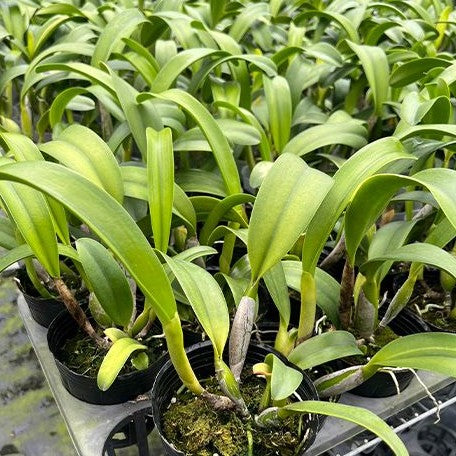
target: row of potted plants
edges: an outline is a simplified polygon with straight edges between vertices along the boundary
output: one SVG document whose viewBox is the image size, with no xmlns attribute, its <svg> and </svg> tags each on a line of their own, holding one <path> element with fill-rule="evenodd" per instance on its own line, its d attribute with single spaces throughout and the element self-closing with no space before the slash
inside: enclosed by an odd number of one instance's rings
<svg viewBox="0 0 456 456">
<path fill-rule="evenodd" d="M 453 97 L 454 93 L 453 14 L 451 2 L 263 2 L 198 1 L 37 2 L 18 0 L 2 7 L 0 62 L 0 142 L 4 153 L 0 161 L 0 199 L 5 216 L 0 219 L 1 270 L 18 261 L 24 264 L 18 280 L 36 321 L 49 327 L 48 340 L 66 388 L 79 399 L 106 404 L 122 402 L 152 389 L 153 414 L 168 454 L 274 455 L 303 454 L 313 442 L 326 414 L 358 423 L 380 436 L 396 454 L 408 454 L 403 444 L 382 420 L 366 410 L 337 404 L 337 397 L 348 390 L 371 396 L 392 395 L 409 384 L 416 368 L 456 376 L 456 337 L 452 332 L 456 262 L 453 251 L 456 224 Z"/>
</svg>

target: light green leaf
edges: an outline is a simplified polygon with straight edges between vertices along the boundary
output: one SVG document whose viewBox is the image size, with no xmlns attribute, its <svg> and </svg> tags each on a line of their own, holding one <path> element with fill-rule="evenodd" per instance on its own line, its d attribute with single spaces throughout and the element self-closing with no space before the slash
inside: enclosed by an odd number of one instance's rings
<svg viewBox="0 0 456 456">
<path fill-rule="evenodd" d="M 323 415 L 331 416 L 355 423 L 372 432 L 383 440 L 393 451 L 396 456 L 408 456 L 408 452 L 405 446 L 399 438 L 387 424 L 375 414 L 366 409 L 332 402 L 316 401 L 305 401 L 286 405 L 283 409 L 290 412 L 322 414 Z"/>
<path fill-rule="evenodd" d="M 131 320 L 134 305 L 132 293 L 125 275 L 120 267 L 108 250 L 95 240 L 88 238 L 81 238 L 76 241 L 76 245 L 80 260 L 89 282 L 87 285 L 95 294 L 102 308 L 115 324 L 126 328 Z"/>
<path fill-rule="evenodd" d="M 229 317 L 226 302 L 223 294 L 216 280 L 205 270 L 193 263 L 165 256 L 167 263 L 183 290 L 198 319 L 198 320 L 214 346 L 215 355 L 219 358 L 221 357 L 228 337 L 229 329 Z"/>
<path fill-rule="evenodd" d="M 114 342 L 104 359 L 100 367 L 97 377 L 97 385 L 100 390 L 105 391 L 109 389 L 109 388 L 115 380 L 122 368 L 128 359 L 135 351 L 148 349 L 147 347 L 130 338 L 122 338 Z"/>
<path fill-rule="evenodd" d="M 312 273 L 315 269 L 317 262 L 331 231 L 359 185 L 366 179 L 379 171 L 388 164 L 403 159 L 414 160 L 411 155 L 406 153 L 401 143 L 396 138 L 384 138 L 371 143 L 360 150 L 344 163 L 334 176 L 334 184 L 317 211 L 309 225 L 303 245 L 303 269 Z"/>
<path fill-rule="evenodd" d="M 283 363 L 277 356 L 271 354 L 266 357 L 267 360 L 272 358 L 271 390 L 271 396 L 274 401 L 280 401 L 286 399 L 294 393 L 303 380 L 303 374 L 298 370 Z"/>
<path fill-rule="evenodd" d="M 263 75 L 263 83 L 269 116 L 269 126 L 276 150 L 280 154 L 284 149 L 289 140 L 292 117 L 292 103 L 290 91 L 287 80 L 281 76 L 277 76 L 271 79 Z"/>
<path fill-rule="evenodd" d="M 330 145 L 341 144 L 357 149 L 365 146 L 367 142 L 366 137 L 367 133 L 366 128 L 357 121 L 353 120 L 346 120 L 341 122 L 329 122 L 308 128 L 291 139 L 289 143 L 284 147 L 284 152 L 291 153 L 301 156 L 305 155 L 317 149 Z"/>
<path fill-rule="evenodd" d="M 263 278 L 269 293 L 270 293 L 271 297 L 279 312 L 280 316 L 288 326 L 290 319 L 290 302 L 287 283 L 284 271 L 283 264 L 279 262 L 266 272 Z"/>
<path fill-rule="evenodd" d="M 147 171 L 149 187 L 149 203 L 153 235 L 156 248 L 162 252 L 166 253 L 169 241 L 171 224 L 174 193 L 174 160 L 171 129 L 167 128 L 159 132 L 157 132 L 151 128 L 146 129 L 147 143 Z"/>
<path fill-rule="evenodd" d="M 292 350 L 288 357 L 289 361 L 295 364 L 301 369 L 305 370 L 343 357 L 350 356 L 363 355 L 358 347 L 355 338 L 351 333 L 344 331 L 332 331 L 315 336 L 301 343 Z"/>
<path fill-rule="evenodd" d="M 41 144 L 40 149 L 45 153 L 69 168 L 73 169 L 105 190 L 119 202 L 123 202 L 123 184 L 118 164 L 112 152 L 104 141 L 96 134 L 88 128 L 81 125 L 71 125 L 62 132 L 56 140 Z"/>
<path fill-rule="evenodd" d="M 165 324 L 175 317 L 176 311 L 176 305 L 170 284 L 161 264 L 141 231 L 121 205 L 108 194 L 91 182 L 75 172 L 57 164 L 42 162 L 25 162 L 0 166 L 0 179 L 20 182 L 39 190 L 54 198 L 88 225 L 91 229 L 106 245 L 123 264 L 146 296 L 150 299 L 161 322 Z"/>
<path fill-rule="evenodd" d="M 339 310 L 340 284 L 334 278 L 324 271 L 316 267 L 315 274 L 317 304 L 323 311 L 327 315 L 329 319 L 336 327 L 340 327 L 339 316 Z M 302 263 L 299 261 L 284 260 L 282 263 L 286 277 L 287 285 L 294 290 L 300 293 L 301 289 Z"/>
<path fill-rule="evenodd" d="M 383 103 L 388 100 L 389 78 L 389 66 L 385 52 L 382 48 L 373 46 L 360 45 L 350 42 L 347 43 L 357 55 L 361 62 L 370 87 L 372 91 L 374 102 L 376 115 L 379 116 L 382 114 Z"/>
<path fill-rule="evenodd" d="M 451 377 L 456 377 L 456 335 L 448 333 L 422 333 L 401 337 L 391 342 L 374 355 L 374 356 L 365 367 L 366 370 L 375 369 L 379 367 L 398 367 L 427 370 Z"/>
<path fill-rule="evenodd" d="M 229 145 L 222 131 L 206 108 L 193 97 L 189 94 L 181 90 L 175 89 L 171 89 L 159 94 L 143 93 L 138 96 L 138 101 L 142 102 L 152 97 L 156 97 L 174 102 L 181 106 L 188 114 L 192 116 L 203 132 L 212 149 L 213 154 L 221 173 L 228 194 L 238 193 L 242 192 L 236 164 Z"/>
<path fill-rule="evenodd" d="M 261 186 L 252 213 L 249 227 L 248 240 L 248 253 L 252 271 L 252 282 L 256 281 L 261 277 L 288 252 L 299 236 L 306 228 L 332 184 L 332 179 L 326 175 L 309 167 L 299 158 L 290 154 L 282 154 L 272 167 Z"/>
<path fill-rule="evenodd" d="M 120 52 L 125 44 L 121 40 L 130 35 L 141 24 L 147 21 L 147 20 L 138 8 L 130 8 L 122 11 L 108 22 L 101 33 L 92 56 L 91 65 L 95 67 L 99 67 L 101 62 L 107 62 L 112 52 Z"/>
</svg>

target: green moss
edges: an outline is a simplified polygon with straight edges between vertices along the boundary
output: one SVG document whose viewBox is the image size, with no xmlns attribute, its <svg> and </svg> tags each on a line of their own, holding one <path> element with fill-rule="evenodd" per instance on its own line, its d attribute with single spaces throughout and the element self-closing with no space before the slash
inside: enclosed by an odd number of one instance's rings
<svg viewBox="0 0 456 456">
<path fill-rule="evenodd" d="M 253 421 L 245 422 L 233 411 L 216 412 L 204 399 L 194 397 L 190 392 L 186 391 L 177 396 L 177 400 L 165 413 L 163 419 L 164 434 L 178 449 L 191 456 L 212 456 L 216 453 L 222 456 L 244 456 L 248 454 L 247 428 L 251 426 L 253 442 L 253 454 L 257 456 L 294 456 L 305 432 L 300 430 L 300 418 L 296 416 L 283 421 L 279 428 L 265 429 L 255 426 Z M 242 394 L 252 415 L 258 412 L 264 383 L 256 377 L 249 376 L 244 378 L 241 386 Z M 215 393 L 219 393 L 215 380 L 212 379 L 205 384 L 207 389 Z"/>
<path fill-rule="evenodd" d="M 67 340 L 61 350 L 61 360 L 68 367 L 75 372 L 92 377 L 96 377 L 102 362 L 107 351 L 96 346 L 91 338 L 81 331 L 80 331 L 72 338 Z M 164 339 L 158 338 L 159 339 L 150 337 L 159 331 L 152 331 L 142 342 L 148 347 L 147 354 L 149 357 L 149 363 L 156 361 L 165 351 Z M 136 370 L 128 361 L 121 370 L 120 375 L 128 373 Z"/>
</svg>

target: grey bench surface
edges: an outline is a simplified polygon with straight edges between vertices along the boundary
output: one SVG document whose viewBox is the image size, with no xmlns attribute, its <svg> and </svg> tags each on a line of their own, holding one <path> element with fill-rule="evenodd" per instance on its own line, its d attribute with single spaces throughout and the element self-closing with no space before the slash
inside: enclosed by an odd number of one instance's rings
<svg viewBox="0 0 456 456">
<path fill-rule="evenodd" d="M 85 403 L 71 396 L 62 385 L 57 368 L 47 345 L 46 334 L 47 330 L 39 325 L 33 319 L 21 294 L 18 299 L 18 307 L 31 341 L 62 416 L 65 422 L 74 445 L 80 456 L 101 456 L 106 439 L 119 422 L 139 411 L 149 407 L 148 401 L 130 402 L 124 404 L 105 406 L 94 405 Z M 378 399 L 364 398 L 348 394 L 343 395 L 340 402 L 367 408 L 383 418 L 387 418 L 404 409 L 428 395 L 417 379 L 413 379 L 409 387 L 399 395 Z M 315 456 L 359 434 L 363 429 L 358 426 L 348 422 L 332 418 L 328 418 L 318 435 L 315 443 L 306 455 Z M 430 391 L 434 392 L 452 383 L 455 380 L 419 370 L 418 375 Z M 159 449 L 151 449 L 154 456 L 159 456 Z"/>
</svg>

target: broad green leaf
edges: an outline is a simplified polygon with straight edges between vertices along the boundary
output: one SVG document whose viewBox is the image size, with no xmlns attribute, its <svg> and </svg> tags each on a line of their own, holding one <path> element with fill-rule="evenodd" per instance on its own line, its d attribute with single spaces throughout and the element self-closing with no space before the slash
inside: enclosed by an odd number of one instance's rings
<svg viewBox="0 0 456 456">
<path fill-rule="evenodd" d="M 298 25 L 305 21 L 314 16 L 321 17 L 337 23 L 345 32 L 350 40 L 355 43 L 359 43 L 359 37 L 358 33 L 356 29 L 350 20 L 345 16 L 337 12 L 327 11 L 309 10 L 311 11 L 306 11 L 298 15 L 293 21 Z"/>
<path fill-rule="evenodd" d="M 316 267 L 315 274 L 317 304 L 328 317 L 331 322 L 338 328 L 340 326 L 339 317 L 339 310 L 340 284 L 334 278 L 324 271 Z M 300 293 L 301 289 L 302 263 L 299 261 L 286 260 L 281 262 L 284 269 L 287 285 L 292 289 Z"/>
<path fill-rule="evenodd" d="M 398 367 L 427 370 L 451 377 L 456 377 L 456 334 L 443 333 L 424 333 L 405 336 L 397 339 L 389 343 L 378 352 L 374 356 L 365 367 L 366 371 L 380 367 Z"/>
<path fill-rule="evenodd" d="M 279 312 L 280 316 L 288 326 L 290 319 L 290 302 L 287 283 L 283 267 L 283 263 L 278 263 L 267 271 L 263 278 L 269 293 L 270 293 L 271 297 Z"/>
<path fill-rule="evenodd" d="M 296 241 L 299 236 L 306 228 L 332 184 L 332 179 L 324 174 L 309 167 L 299 158 L 291 154 L 282 154 L 272 167 L 262 184 L 255 202 L 250 221 L 248 237 L 248 253 L 252 271 L 252 282 L 256 282 L 261 277 L 286 254 Z"/>
<path fill-rule="evenodd" d="M 60 277 L 60 270 L 57 247 L 57 241 L 53 221 L 49 207 L 45 197 L 40 193 L 35 190 L 21 184 L 3 181 L 0 184 L 0 197 L 4 208 L 27 243 L 33 251 L 36 257 L 48 273 L 53 277 Z M 1 168 L 10 166 L 7 164 L 2 164 Z"/>
<path fill-rule="evenodd" d="M 247 203 L 253 203 L 256 198 L 252 195 L 242 193 L 240 194 L 230 195 L 219 202 L 212 210 L 209 214 L 204 225 L 200 232 L 200 241 L 202 244 L 206 244 L 211 234 L 228 211 L 237 206 Z M 246 222 L 244 222 L 243 226 L 246 226 Z"/>
<path fill-rule="evenodd" d="M 89 282 L 87 285 L 94 293 L 103 309 L 116 325 L 127 327 L 131 319 L 134 305 L 133 296 L 126 277 L 123 271 L 107 249 L 95 240 L 88 238 L 81 238 L 76 241 L 76 245 L 80 260 Z"/>
<path fill-rule="evenodd" d="M 146 131 L 147 141 L 147 172 L 149 187 L 149 203 L 153 235 L 156 248 L 162 252 L 166 253 L 169 241 L 171 224 L 174 193 L 174 160 L 171 129 L 167 128 L 158 132 L 149 127 Z"/>
<path fill-rule="evenodd" d="M 223 294 L 216 280 L 205 270 L 193 263 L 169 257 L 165 257 L 166 261 L 177 280 L 194 311 L 198 320 L 214 346 L 214 351 L 217 357 L 221 357 L 228 337 L 229 329 L 229 317 L 226 302 Z"/>
<path fill-rule="evenodd" d="M 147 171 L 145 167 L 139 166 L 121 166 L 120 169 L 124 185 L 125 196 L 140 199 L 145 201 L 149 200 L 148 190 Z M 174 189 L 173 213 L 181 219 L 192 233 L 196 231 L 196 216 L 195 211 L 191 202 L 183 190 L 175 183 Z"/>
<path fill-rule="evenodd" d="M 99 389 L 103 391 L 108 390 L 115 380 L 124 365 L 130 356 L 135 352 L 139 350 L 147 350 L 146 346 L 139 343 L 135 340 L 130 338 L 122 338 L 114 342 L 104 359 L 100 367 L 97 377 L 97 384 Z"/>
<path fill-rule="evenodd" d="M 123 183 L 118 164 L 112 152 L 104 141 L 96 134 L 88 128 L 81 125 L 71 125 L 58 135 L 57 140 L 51 141 L 40 145 L 40 149 L 45 153 L 69 168 L 73 169 L 105 190 L 119 202 L 123 202 Z"/>
<path fill-rule="evenodd" d="M 24 162 L 0 166 L 0 179 L 20 182 L 41 191 L 54 198 L 88 225 L 91 229 L 105 244 L 124 265 L 143 292 L 151 301 L 159 319 L 164 324 L 173 319 L 176 313 L 176 305 L 170 284 L 161 264 L 141 231 L 121 205 L 108 194 L 94 184 L 77 173 L 58 164 L 41 162 Z"/>
<path fill-rule="evenodd" d="M 395 138 L 384 138 L 371 143 L 365 146 L 344 163 L 334 176 L 334 184 L 326 196 L 309 225 L 303 245 L 303 270 L 313 273 L 320 255 L 329 236 L 334 226 L 359 185 L 367 178 L 378 172 L 387 165 L 402 159 L 414 160 L 411 155 L 406 153 L 401 143 Z"/>
<path fill-rule="evenodd" d="M 368 259 L 378 257 L 386 253 L 393 251 L 399 247 L 403 246 L 417 222 L 415 219 L 411 221 L 395 221 L 388 223 L 380 228 L 374 235 L 370 243 L 368 253 Z M 380 283 L 387 274 L 393 262 L 385 262 L 379 269 L 377 273 L 378 278 L 376 283 Z"/>
<path fill-rule="evenodd" d="M 25 260 L 29 258 L 34 257 L 34 253 L 28 244 L 22 244 L 16 247 L 15 247 L 10 250 L 5 254 L 0 257 L 0 272 L 10 266 L 19 261 Z M 58 244 L 58 251 L 60 255 L 70 258 L 75 261 L 79 262 L 79 256 L 76 250 L 69 246 Z"/>
<path fill-rule="evenodd" d="M 173 259 L 177 259 L 185 261 L 191 262 L 198 258 L 205 256 L 217 254 L 217 250 L 211 247 L 207 246 L 196 246 L 185 250 L 172 257 Z"/>
<path fill-rule="evenodd" d="M 120 339 L 129 337 L 127 333 L 117 328 L 113 327 L 109 328 L 105 328 L 104 333 L 112 342 L 115 342 Z"/>
<path fill-rule="evenodd" d="M 423 57 L 406 62 L 399 66 L 393 71 L 389 82 L 392 87 L 403 87 L 425 77 L 426 73 L 434 68 L 440 67 L 445 68 L 451 65 L 451 61 L 445 59 L 432 57 Z"/>
<path fill-rule="evenodd" d="M 346 213 L 345 220 L 346 246 L 348 255 L 353 265 L 357 249 L 367 229 L 372 225 L 396 192 L 403 187 L 413 185 L 419 185 L 427 187 L 453 226 L 456 227 L 456 203 L 453 197 L 456 191 L 456 171 L 448 169 L 428 169 L 419 172 L 410 177 L 388 174 L 373 176 L 363 182 L 357 191 Z M 376 195 L 375 200 L 370 196 Z"/>
<path fill-rule="evenodd" d="M 227 196 L 226 188 L 224 182 L 218 173 L 217 173 L 195 168 L 184 171 L 177 172 L 175 176 L 176 182 L 186 193 L 203 193 L 223 197 Z"/>
<path fill-rule="evenodd" d="M 398 261 L 420 263 L 431 265 L 445 271 L 456 278 L 456 258 L 448 252 L 437 246 L 427 243 L 415 243 L 403 246 L 390 251 L 385 252 L 374 257 L 370 257 L 368 261 L 361 266 L 361 270 L 375 271 L 384 261 Z"/>
<path fill-rule="evenodd" d="M 143 93 L 138 96 L 138 101 L 142 102 L 152 97 L 173 101 L 183 108 L 195 121 L 203 132 L 212 149 L 213 154 L 221 173 L 228 194 L 238 193 L 242 192 L 236 164 L 229 145 L 222 131 L 206 108 L 193 97 L 189 94 L 178 89 L 171 89 L 159 94 Z"/>
<path fill-rule="evenodd" d="M 303 374 L 298 369 L 288 366 L 280 360 L 277 356 L 271 354 L 267 355 L 266 359 L 272 360 L 271 389 L 271 398 L 275 401 L 280 401 L 286 399 L 294 393 L 301 383 L 303 379 Z"/>
<path fill-rule="evenodd" d="M 389 67 L 386 55 L 382 48 L 373 46 L 359 45 L 348 41 L 349 45 L 356 54 L 360 60 L 373 95 L 376 116 L 382 115 L 383 103 L 388 100 L 389 78 Z"/>
<path fill-rule="evenodd" d="M 425 125 L 416 125 L 402 130 L 394 135 L 398 138 L 402 140 L 415 136 L 430 135 L 438 135 L 443 136 L 447 135 L 452 136 L 456 136 L 456 125 L 448 124 L 427 124 Z"/>
<path fill-rule="evenodd" d="M 11 133 L 0 133 L 0 138 L 5 144 L 9 152 L 13 154 L 16 161 L 25 161 L 44 160 L 42 154 L 32 140 L 24 135 Z M 70 238 L 67 219 L 64 209 L 56 201 L 51 198 L 47 198 L 47 200 L 56 232 L 59 237 L 65 244 L 70 245 Z"/>
<path fill-rule="evenodd" d="M 110 70 L 112 81 L 112 85 L 118 98 L 133 137 L 143 157 L 147 157 L 147 146 L 146 131 L 147 127 L 151 127 L 158 131 L 163 128 L 163 123 L 154 105 L 149 100 L 144 103 L 139 103 L 135 100 L 139 92 L 129 84 Z"/>
<path fill-rule="evenodd" d="M 175 80 L 183 71 L 196 62 L 207 57 L 213 57 L 224 56 L 228 53 L 218 50 L 203 48 L 197 48 L 195 49 L 190 49 L 182 51 L 172 58 L 160 69 L 150 88 L 150 92 L 159 93 L 168 90 L 172 85 Z"/>
<path fill-rule="evenodd" d="M 292 115 L 292 103 L 290 91 L 287 80 L 281 76 L 277 76 L 271 79 L 263 75 L 263 83 L 266 101 L 267 102 L 269 118 L 269 126 L 276 150 L 280 154 L 284 149 L 289 140 L 291 127 Z"/>
<path fill-rule="evenodd" d="M 0 246 L 8 250 L 10 250 L 18 246 L 18 244 L 15 233 L 14 225 L 4 216 L 0 216 Z"/>
<path fill-rule="evenodd" d="M 301 369 L 310 369 L 314 367 L 343 357 L 350 356 L 363 355 L 358 346 L 355 337 L 349 332 L 339 330 L 321 334 L 313 337 L 297 345 L 291 352 L 288 357 L 289 361 L 295 364 Z"/>
<path fill-rule="evenodd" d="M 383 440 L 393 451 L 396 456 L 408 456 L 408 452 L 404 444 L 389 426 L 375 414 L 366 409 L 332 402 L 320 401 L 304 401 L 287 405 L 282 409 L 285 411 L 301 413 L 312 413 L 330 416 L 352 422 L 372 432 Z"/>
<path fill-rule="evenodd" d="M 367 142 L 366 137 L 367 133 L 366 128 L 357 121 L 351 120 L 339 122 L 329 122 L 308 128 L 291 139 L 289 143 L 284 147 L 284 152 L 291 153 L 301 156 L 309 153 L 315 150 L 329 145 L 340 144 L 348 146 L 357 149 L 365 146 Z"/>
<path fill-rule="evenodd" d="M 128 36 L 143 23 L 147 21 L 143 14 L 136 8 L 130 8 L 122 11 L 108 22 L 99 37 L 91 61 L 91 65 L 95 67 L 99 67 L 101 62 L 107 62 L 112 52 L 117 51 L 121 51 L 124 45 L 122 39 Z"/>
</svg>

